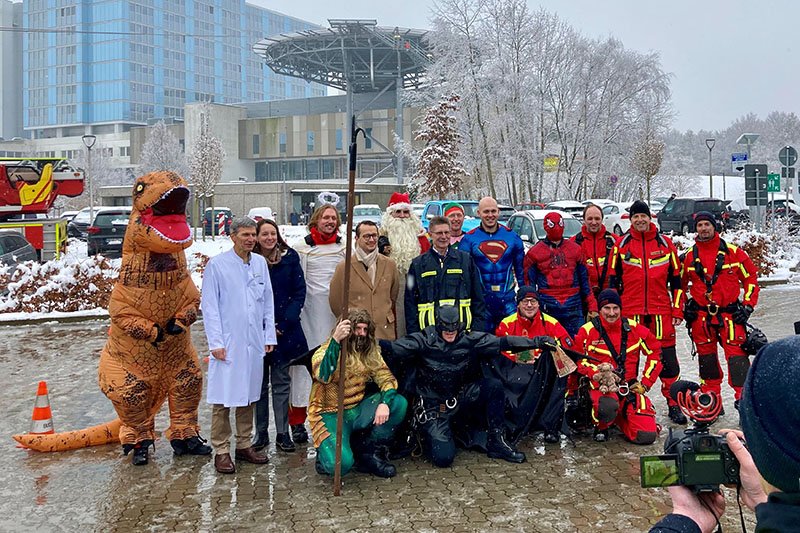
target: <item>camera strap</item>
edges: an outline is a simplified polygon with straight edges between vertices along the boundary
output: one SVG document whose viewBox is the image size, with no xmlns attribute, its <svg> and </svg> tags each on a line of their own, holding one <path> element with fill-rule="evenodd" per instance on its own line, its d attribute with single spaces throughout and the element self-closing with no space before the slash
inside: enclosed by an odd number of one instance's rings
<svg viewBox="0 0 800 533">
<path fill-rule="evenodd" d="M 706 277 L 704 268 L 700 260 L 698 245 L 695 243 L 692 249 L 693 257 L 693 264 L 696 274 L 700 280 L 706 287 L 706 291 L 705 295 L 707 302 L 707 308 L 710 314 L 716 315 L 718 311 L 718 305 L 712 301 L 711 297 L 713 286 L 717 281 L 722 270 L 727 252 L 727 243 L 720 237 L 720 242 L 713 273 L 710 280 Z M 711 312 L 712 307 L 717 309 L 717 312 Z"/>
<path fill-rule="evenodd" d="M 613 358 L 617 365 L 618 370 L 620 370 L 624 377 L 625 369 L 625 365 L 627 350 L 628 332 L 631 330 L 624 316 L 619 319 L 624 321 L 621 325 L 620 348 L 618 353 L 616 349 L 598 317 L 594 317 L 592 321 L 593 326 L 597 329 L 603 341 L 606 345 Z"/>
</svg>

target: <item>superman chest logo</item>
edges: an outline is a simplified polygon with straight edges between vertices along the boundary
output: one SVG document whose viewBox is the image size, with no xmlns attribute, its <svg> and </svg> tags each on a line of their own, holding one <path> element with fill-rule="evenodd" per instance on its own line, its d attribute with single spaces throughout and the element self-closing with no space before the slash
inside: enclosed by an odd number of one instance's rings
<svg viewBox="0 0 800 533">
<path fill-rule="evenodd" d="M 484 241 L 479 244 L 478 248 L 485 257 L 495 264 L 500 260 L 510 245 L 504 241 Z"/>
</svg>

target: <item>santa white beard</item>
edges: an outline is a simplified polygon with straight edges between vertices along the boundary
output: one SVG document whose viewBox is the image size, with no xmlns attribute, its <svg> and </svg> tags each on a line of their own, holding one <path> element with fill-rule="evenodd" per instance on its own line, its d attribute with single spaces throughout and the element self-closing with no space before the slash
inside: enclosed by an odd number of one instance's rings
<svg viewBox="0 0 800 533">
<path fill-rule="evenodd" d="M 390 257 L 395 261 L 402 278 L 407 274 L 412 260 L 420 254 L 421 250 L 420 244 L 418 238 L 422 230 L 422 226 L 417 216 L 412 213 L 410 217 L 406 218 L 395 218 L 388 212 L 383 215 L 381 228 L 384 234 L 388 237 L 391 247 Z"/>
</svg>

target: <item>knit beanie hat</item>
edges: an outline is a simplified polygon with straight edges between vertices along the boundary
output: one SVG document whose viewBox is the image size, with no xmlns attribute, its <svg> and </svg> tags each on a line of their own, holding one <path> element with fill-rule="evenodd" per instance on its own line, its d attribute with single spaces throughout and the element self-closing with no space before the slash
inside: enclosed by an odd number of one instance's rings
<svg viewBox="0 0 800 533">
<path fill-rule="evenodd" d="M 597 298 L 597 302 L 598 310 L 608 304 L 615 304 L 621 308 L 622 304 L 621 299 L 617 291 L 613 289 L 606 289 L 601 291 Z"/>
<path fill-rule="evenodd" d="M 797 385 L 800 380 L 800 336 L 795 335 L 770 343 L 761 349 L 754 359 L 746 379 L 739 405 L 741 425 L 748 447 L 758 471 L 767 482 L 786 493 L 800 493 L 800 395 Z"/>
<path fill-rule="evenodd" d="M 547 214 L 544 218 L 543 224 L 547 237 L 551 241 L 560 241 L 563 237 L 564 228 L 563 217 L 558 212 L 552 212 Z"/>
<path fill-rule="evenodd" d="M 460 211 L 463 215 L 464 211 L 463 206 L 457 202 L 451 202 L 444 205 L 444 209 L 443 210 L 444 216 L 448 216 L 451 212 L 456 211 Z"/>
<path fill-rule="evenodd" d="M 714 228 L 715 231 L 718 231 L 717 223 L 712 213 L 707 211 L 698 211 L 694 216 L 694 220 L 695 230 L 696 232 L 696 226 L 699 221 L 705 220 L 710 222 Z"/>
<path fill-rule="evenodd" d="M 517 305 L 524 299 L 530 297 L 534 298 L 538 301 L 539 298 L 536 290 L 533 286 L 528 285 L 519 287 L 519 288 L 516 294 L 516 299 Z"/>
<path fill-rule="evenodd" d="M 649 206 L 645 202 L 641 200 L 636 200 L 629 209 L 630 216 L 633 217 L 635 214 L 640 213 L 646 214 L 648 217 L 652 218 Z"/>
</svg>

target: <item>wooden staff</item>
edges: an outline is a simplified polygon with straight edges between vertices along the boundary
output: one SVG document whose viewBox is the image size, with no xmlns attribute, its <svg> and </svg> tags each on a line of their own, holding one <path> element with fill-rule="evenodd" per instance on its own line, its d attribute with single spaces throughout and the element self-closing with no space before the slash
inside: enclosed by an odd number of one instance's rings
<svg viewBox="0 0 800 533">
<path fill-rule="evenodd" d="M 343 302 L 341 312 L 341 319 L 347 319 L 349 312 L 349 300 L 352 247 L 352 228 L 353 207 L 355 200 L 355 179 L 357 152 L 357 133 L 364 130 L 355 127 L 355 114 L 351 119 L 351 142 L 349 146 L 349 180 L 347 200 L 346 247 Z M 342 342 L 340 351 L 339 370 L 337 420 L 334 478 L 334 495 L 339 497 L 341 489 L 341 470 L 343 423 L 346 370 L 346 357 L 348 349 L 348 336 Z M 351 329 L 356 326 L 351 324 Z"/>
</svg>

